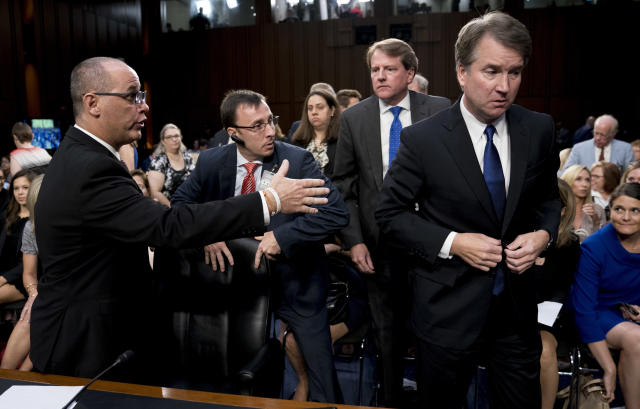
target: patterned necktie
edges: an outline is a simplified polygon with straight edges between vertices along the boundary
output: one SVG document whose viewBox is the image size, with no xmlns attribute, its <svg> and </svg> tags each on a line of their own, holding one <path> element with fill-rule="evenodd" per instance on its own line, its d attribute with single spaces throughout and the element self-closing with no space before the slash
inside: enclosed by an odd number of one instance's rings
<svg viewBox="0 0 640 409">
<path fill-rule="evenodd" d="M 490 193 L 496 215 L 499 221 L 502 221 L 506 199 L 505 182 L 499 154 L 496 147 L 493 143 L 493 137 L 496 130 L 493 125 L 488 125 L 485 130 L 487 140 L 484 152 L 484 178 Z M 504 272 L 499 264 L 496 269 L 496 275 L 493 290 L 494 295 L 500 294 L 504 288 Z"/>
<path fill-rule="evenodd" d="M 245 194 L 255 192 L 255 183 L 254 172 L 259 165 L 258 163 L 245 163 L 243 165 L 247 172 L 243 180 L 241 190 L 241 194 Z"/>
<path fill-rule="evenodd" d="M 393 113 L 394 117 L 393 121 L 391 125 L 389 139 L 389 159 L 388 163 L 389 167 L 395 156 L 397 151 L 400 144 L 400 134 L 402 129 L 402 125 L 399 119 L 399 115 L 402 109 L 400 106 L 390 107 L 390 111 Z"/>
</svg>

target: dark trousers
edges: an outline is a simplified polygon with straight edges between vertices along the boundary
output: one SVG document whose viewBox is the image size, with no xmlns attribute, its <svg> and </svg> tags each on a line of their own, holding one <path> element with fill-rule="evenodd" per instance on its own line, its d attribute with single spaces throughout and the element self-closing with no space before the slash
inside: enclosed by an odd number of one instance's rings
<svg viewBox="0 0 640 409">
<path fill-rule="evenodd" d="M 382 384 L 382 402 L 385 406 L 396 407 L 401 404 L 402 382 L 404 373 L 403 358 L 407 352 L 408 340 L 411 334 L 405 327 L 405 321 L 408 317 L 410 292 L 408 291 L 406 270 L 398 261 L 393 261 L 385 254 L 378 253 L 374 259 L 375 274 L 365 274 L 361 275 L 366 279 L 369 303 L 373 324 L 375 342 L 382 366 L 381 376 Z"/>
<path fill-rule="evenodd" d="M 298 315 L 287 303 L 282 303 L 277 312 L 280 318 L 287 323 L 292 331 L 302 355 L 306 363 L 306 368 L 309 379 L 309 400 L 319 402 L 342 403 L 343 399 L 339 386 L 333 360 L 327 310 L 323 307 L 316 315 L 306 316 Z"/>
<path fill-rule="evenodd" d="M 422 408 L 459 409 L 463 406 L 472 375 L 479 364 L 487 367 L 490 409 L 539 409 L 541 405 L 540 396 L 539 363 L 541 348 L 539 336 L 523 336 L 516 326 L 516 321 L 511 304 L 507 300 L 505 293 L 493 299 L 485 326 L 478 340 L 468 350 L 457 350 L 432 344 L 423 340 L 418 340 L 418 374 L 417 378 L 420 403 Z"/>
</svg>

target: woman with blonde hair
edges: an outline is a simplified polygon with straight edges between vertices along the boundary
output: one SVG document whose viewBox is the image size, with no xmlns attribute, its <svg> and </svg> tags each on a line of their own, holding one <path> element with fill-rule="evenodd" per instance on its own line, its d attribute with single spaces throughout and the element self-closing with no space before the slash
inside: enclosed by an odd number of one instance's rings
<svg viewBox="0 0 640 409">
<path fill-rule="evenodd" d="M 536 278 L 536 295 L 538 303 L 549 301 L 564 304 L 569 294 L 569 290 L 573 280 L 573 276 L 580 254 L 580 245 L 578 236 L 573 232 L 573 222 L 576 212 L 576 204 L 572 189 L 564 180 L 558 178 L 558 186 L 561 200 L 563 204 L 557 238 L 554 246 L 547 251 L 545 257 L 537 258 L 532 269 Z M 562 311 L 552 326 L 538 324 L 542 343 L 542 351 L 540 361 L 540 373 L 542 409 L 553 409 L 559 380 L 558 372 L 557 347 L 557 333 L 566 314 Z"/>
<path fill-rule="evenodd" d="M 594 203 L 591 192 L 591 174 L 587 167 L 583 165 L 572 165 L 562 174 L 561 179 L 568 183 L 572 190 L 576 203 L 576 214 L 573 223 L 574 232 L 579 236 L 581 242 L 599 229 L 605 224 L 606 220 L 604 209 L 600 206 Z"/>
<path fill-rule="evenodd" d="M 22 251 L 23 267 L 22 280 L 28 296 L 19 320 L 16 324 L 9 338 L 0 366 L 4 369 L 19 369 L 23 371 L 30 371 L 33 366 L 29 358 L 30 342 L 30 326 L 31 308 L 38 294 L 38 250 L 35 238 L 35 231 L 34 208 L 44 175 L 39 175 L 32 182 L 29 188 L 26 204 L 30 216 L 24 227 L 22 238 Z"/>
<path fill-rule="evenodd" d="M 151 196 L 156 199 L 161 203 L 170 206 L 170 198 L 177 189 L 188 177 L 195 168 L 193 157 L 187 151 L 186 147 L 182 142 L 182 135 L 180 130 L 175 124 L 169 123 L 160 130 L 160 142 L 149 167 L 148 175 L 148 179 L 151 190 Z"/>
</svg>

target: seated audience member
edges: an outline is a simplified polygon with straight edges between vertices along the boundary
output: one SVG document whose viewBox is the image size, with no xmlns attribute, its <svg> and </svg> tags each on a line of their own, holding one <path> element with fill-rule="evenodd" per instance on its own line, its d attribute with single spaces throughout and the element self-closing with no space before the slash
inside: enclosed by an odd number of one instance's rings
<svg viewBox="0 0 640 409">
<path fill-rule="evenodd" d="M 640 325 L 640 212 L 640 184 L 628 183 L 617 187 L 611 197 L 611 223 L 584 241 L 581 247 L 581 255 L 571 292 L 571 299 L 575 312 L 575 319 L 582 341 L 586 343 L 604 372 L 603 378 L 606 391 L 604 397 L 609 401 L 613 400 L 616 386 L 616 373 L 618 374 L 627 409 L 640 409 Z M 620 350 L 620 356 L 617 368 L 608 348 Z"/>
<path fill-rule="evenodd" d="M 607 221 L 609 221 L 609 199 L 612 192 L 619 184 L 621 172 L 617 166 L 608 162 L 595 162 L 591 168 L 592 190 L 592 196 L 595 203 L 605 209 L 605 213 L 607 217 Z"/>
<path fill-rule="evenodd" d="M 31 128 L 28 124 L 21 122 L 16 122 L 12 128 L 12 136 L 16 149 L 11 152 L 10 157 L 10 169 L 11 175 L 15 175 L 19 170 L 45 166 L 50 162 L 51 156 L 43 149 L 32 145 L 33 133 Z"/>
<path fill-rule="evenodd" d="M 583 165 L 589 167 L 596 161 L 604 161 L 613 163 L 621 169 L 624 169 L 629 163 L 633 161 L 633 151 L 630 144 L 626 142 L 614 139 L 618 132 L 618 122 L 613 116 L 605 114 L 598 117 L 595 121 L 593 132 L 593 138 L 579 143 L 573 146 L 571 153 L 563 171 L 570 166 L 577 165 Z"/>
<path fill-rule="evenodd" d="M 321 171 L 330 179 L 333 173 L 334 161 L 338 136 L 340 117 L 340 112 L 336 98 L 331 94 L 322 90 L 317 90 L 310 93 L 307 97 L 304 104 L 301 120 L 301 124 L 292 137 L 291 143 L 301 147 L 311 152 Z"/>
<path fill-rule="evenodd" d="M 135 141 L 131 143 L 123 145 L 118 151 L 119 154 L 122 161 L 130 172 L 138 168 L 138 159 L 137 142 Z"/>
<path fill-rule="evenodd" d="M 636 139 L 630 143 L 632 147 L 634 155 L 634 160 L 636 161 L 640 161 L 640 139 Z"/>
<path fill-rule="evenodd" d="M 571 187 L 564 181 L 559 178 L 558 183 L 560 198 L 563 204 L 557 239 L 554 246 L 549 249 L 543 257 L 538 257 L 532 270 L 536 273 L 537 295 L 537 302 L 551 301 L 563 304 L 567 298 L 580 253 L 580 245 L 578 237 L 573 231 L 573 222 L 576 211 L 576 204 Z M 559 382 L 557 352 L 557 333 L 561 324 L 562 312 L 552 327 L 538 323 L 542 344 L 542 352 L 540 360 L 540 376 L 542 396 L 542 409 L 553 409 Z"/>
<path fill-rule="evenodd" d="M 327 83 L 320 82 L 312 85 L 309 90 L 309 94 L 316 90 L 323 90 L 329 93 L 335 97 L 336 95 L 335 91 L 331 85 Z M 290 141 L 293 135 L 298 128 L 300 124 L 300 120 L 296 120 L 298 121 L 293 122 L 288 132 L 286 137 L 286 141 Z"/>
<path fill-rule="evenodd" d="M 571 152 L 571 148 L 565 148 L 559 152 L 559 156 L 560 162 L 559 170 L 563 169 L 569 156 Z"/>
<path fill-rule="evenodd" d="M 132 177 L 142 192 L 143 196 L 147 197 L 150 196 L 150 187 L 147 176 L 146 176 L 145 172 L 139 169 L 135 169 L 130 172 Z"/>
<path fill-rule="evenodd" d="M 33 222 L 34 208 L 42 181 L 44 175 L 39 175 L 32 182 L 29 188 L 26 205 L 29 212 L 29 219 L 24 226 L 21 246 L 23 265 L 22 281 L 28 294 L 27 301 L 24 306 L 19 320 L 16 324 L 9 338 L 0 366 L 4 369 L 18 369 L 29 372 L 33 366 L 29 357 L 30 341 L 30 330 L 31 308 L 38 294 L 38 281 L 39 277 L 38 264 L 38 252 Z"/>
<path fill-rule="evenodd" d="M 562 174 L 561 179 L 568 183 L 571 187 L 576 201 L 576 214 L 573 223 L 574 231 L 580 238 L 581 242 L 596 231 L 606 223 L 606 216 L 603 208 L 593 202 L 591 191 L 591 175 L 587 167 L 582 165 L 572 165 Z"/>
<path fill-rule="evenodd" d="M 428 88 L 429 82 L 425 77 L 418 73 L 416 73 L 413 80 L 409 85 L 409 90 L 425 94 L 428 94 Z"/>
<path fill-rule="evenodd" d="M 27 194 L 31 183 L 38 174 L 33 170 L 25 169 L 16 173 L 11 181 L 10 190 L 12 194 L 6 212 L 6 226 L 4 231 L 0 233 L 4 238 L 4 243 L 0 251 L 0 303 L 6 303 L 24 299 L 27 293 L 22 283 L 22 276 L 23 270 L 21 249 L 23 229 L 29 217 L 29 211 L 27 207 Z"/>
<path fill-rule="evenodd" d="M 587 140 L 593 138 L 593 128 L 595 120 L 595 116 L 588 116 L 586 120 L 584 125 L 577 130 L 574 134 L 572 138 L 572 146 L 576 144 Z"/>
<path fill-rule="evenodd" d="M 621 179 L 621 183 L 640 183 L 640 161 L 636 161 L 629 165 L 625 171 Z"/>
<path fill-rule="evenodd" d="M 350 107 L 356 104 L 362 100 L 362 96 L 360 92 L 354 89 L 342 89 L 337 92 L 336 96 L 339 106 L 340 113 L 341 112 Z"/>
<path fill-rule="evenodd" d="M 180 130 L 176 125 L 169 123 L 164 126 L 160 132 L 160 143 L 158 146 L 158 150 L 151 162 L 148 173 L 148 178 L 151 189 L 151 196 L 156 199 L 161 203 L 170 206 L 170 198 L 177 189 L 189 176 L 195 166 L 192 156 L 186 152 L 186 147 L 182 142 L 182 135 Z"/>
</svg>

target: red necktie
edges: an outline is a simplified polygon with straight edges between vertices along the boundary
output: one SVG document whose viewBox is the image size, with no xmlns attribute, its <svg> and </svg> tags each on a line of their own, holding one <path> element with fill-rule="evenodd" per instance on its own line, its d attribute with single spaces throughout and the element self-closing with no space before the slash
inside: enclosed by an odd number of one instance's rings
<svg viewBox="0 0 640 409">
<path fill-rule="evenodd" d="M 245 194 L 255 192 L 255 179 L 253 174 L 255 170 L 259 165 L 258 163 L 245 163 L 243 165 L 247 171 L 247 173 L 244 178 L 242 184 L 241 190 L 241 194 Z"/>
<path fill-rule="evenodd" d="M 601 148 L 600 156 L 599 157 L 599 161 L 603 161 L 605 160 L 604 155 L 604 148 L 605 147 Z"/>
</svg>

